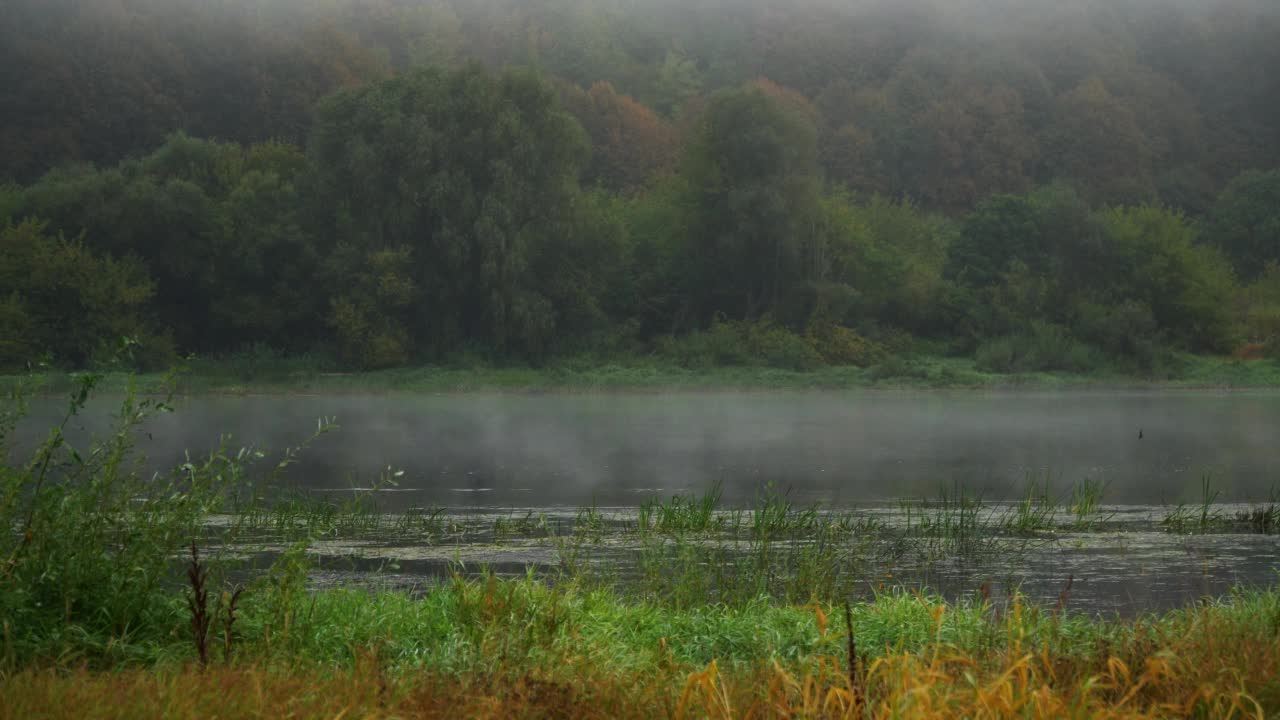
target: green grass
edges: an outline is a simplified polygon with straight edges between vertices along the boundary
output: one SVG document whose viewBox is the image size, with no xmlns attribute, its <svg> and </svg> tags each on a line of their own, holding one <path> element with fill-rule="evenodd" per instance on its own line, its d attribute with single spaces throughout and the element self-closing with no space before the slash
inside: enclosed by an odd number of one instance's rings
<svg viewBox="0 0 1280 720">
<path fill-rule="evenodd" d="M 624 600 L 609 593 L 521 580 L 480 579 L 450 583 L 420 596 L 333 590 L 297 599 L 292 625 L 269 613 L 247 608 L 233 642 L 230 663 L 215 654 L 208 667 L 199 667 L 182 638 L 183 610 L 173 606 L 171 639 L 140 649 L 115 645 L 113 663 L 87 668 L 74 647 L 46 660 L 0 669 L 0 714 L 15 717 L 289 717 L 746 717 L 811 718 L 922 717 L 1261 717 L 1280 708 L 1280 594 L 1251 591 L 1193 608 L 1127 621 L 1092 620 L 1016 604 L 1005 613 L 981 604 L 945 604 L 933 597 L 896 593 L 847 607 L 848 631 L 837 606 L 782 607 L 764 602 L 733 608 L 711 605 L 684 610 Z"/>
<path fill-rule="evenodd" d="M 643 358 L 601 363 L 573 359 L 543 367 L 463 367 L 429 366 L 349 373 L 328 371 L 325 365 L 301 359 L 248 365 L 232 360 L 203 360 L 192 363 L 179 377 L 176 388 L 179 394 L 272 394 L 311 393 L 630 392 L 760 390 L 820 390 L 870 388 L 907 389 L 980 389 L 1201 388 L 1280 388 L 1280 361 L 1245 361 L 1188 355 L 1180 357 L 1179 368 L 1171 377 L 1156 379 L 1104 370 L 1084 374 L 1039 372 L 1008 374 L 979 371 L 972 359 L 925 356 L 908 358 L 894 357 L 872 367 L 824 367 L 803 371 L 744 366 L 691 369 Z M 31 375 L 0 376 L 0 389 L 26 382 L 43 393 L 61 393 L 76 386 L 74 374 L 53 371 Z M 99 391 L 120 392 L 133 380 L 144 393 L 162 389 L 165 375 L 107 372 L 99 385 Z"/>
<path fill-rule="evenodd" d="M 680 609 L 659 601 L 641 601 L 607 589 L 564 583 L 554 586 L 535 579 L 501 579 L 491 576 L 453 579 L 419 592 L 330 589 L 282 597 L 270 582 L 250 587 L 233 630 L 233 655 L 294 665 L 349 666 L 371 647 L 390 668 L 429 666 L 442 672 L 474 672 L 494 665 L 499 656 L 528 669 L 553 670 L 568 649 L 622 673 L 643 673 L 661 662 L 663 654 L 682 666 L 701 667 L 712 661 L 750 666 L 778 658 L 794 661 L 821 655 L 841 655 L 844 635 L 823 632 L 828 617 L 835 618 L 839 604 L 780 604 L 763 597 L 743 605 L 704 604 Z M 1157 643 L 1183 632 L 1201 608 L 1188 608 L 1126 620 L 1055 614 L 1052 609 L 1024 606 L 1001 612 L 979 601 L 950 603 L 931 595 L 895 590 L 851 604 L 854 633 L 869 659 L 890 652 L 918 652 L 932 643 L 943 643 L 975 655 L 1016 636 L 1029 645 L 1046 647 L 1057 657 L 1074 657 L 1103 652 L 1140 633 Z M 178 593 L 149 619 L 157 631 L 130 636 L 103 637 L 73 629 L 43 638 L 38 645 L 23 640 L 7 646 L 8 659 L 30 664 L 91 665 L 97 667 L 183 663 L 194 659 L 186 604 Z M 1280 594 L 1273 590 L 1242 590 L 1206 605 L 1238 626 L 1264 633 L 1280 633 Z"/>
</svg>

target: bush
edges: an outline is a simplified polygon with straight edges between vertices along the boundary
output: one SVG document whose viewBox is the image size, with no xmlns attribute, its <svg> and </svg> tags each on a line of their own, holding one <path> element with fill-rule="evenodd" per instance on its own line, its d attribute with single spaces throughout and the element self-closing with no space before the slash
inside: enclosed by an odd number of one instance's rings
<svg viewBox="0 0 1280 720">
<path fill-rule="evenodd" d="M 1164 374 L 1172 362 L 1172 355 L 1149 307 L 1142 302 L 1128 301 L 1115 305 L 1085 300 L 1076 308 L 1074 328 L 1077 336 L 1102 350 L 1117 367 L 1149 375 Z"/>
<path fill-rule="evenodd" d="M 197 376 L 224 377 L 246 382 L 257 380 L 280 380 L 299 375 L 310 375 L 335 370 L 340 367 L 335 358 L 322 354 L 308 354 L 288 355 L 264 343 L 253 343 L 237 352 L 191 359 L 187 364 L 187 369 Z"/>
<path fill-rule="evenodd" d="M 748 345 L 753 357 L 768 367 L 799 371 L 813 370 L 824 365 L 824 357 L 804 339 L 787 329 L 768 320 L 765 320 L 748 327 Z"/>
<path fill-rule="evenodd" d="M 927 366 L 918 362 L 899 355 L 893 355 L 869 369 L 868 376 L 871 380 L 876 381 L 891 379 L 911 379 L 926 380 L 930 378 Z"/>
<path fill-rule="evenodd" d="M 665 338 L 658 343 L 658 352 L 683 367 L 692 368 L 705 368 L 719 366 L 748 365 L 751 360 L 751 353 L 740 323 L 715 321 L 709 329 L 704 331 L 694 331 L 680 338 Z"/>
<path fill-rule="evenodd" d="M 1074 338 L 1068 330 L 1062 326 L 1044 323 L 1033 323 L 1028 332 L 1000 337 L 985 342 L 977 349 L 976 364 L 980 370 L 1003 373 L 1050 371 L 1085 372 L 1098 368 L 1101 364 L 1101 358 L 1096 350 Z"/>
<path fill-rule="evenodd" d="M 809 326 L 804 339 L 821 357 L 825 362 L 835 365 L 853 365 L 861 367 L 870 366 L 883 359 L 887 354 L 885 348 L 879 344 L 869 340 L 850 328 L 832 323 L 816 323 Z"/>
<path fill-rule="evenodd" d="M 769 367 L 801 371 L 814 369 L 823 365 L 823 356 L 805 339 L 767 319 L 753 324 L 735 321 L 714 321 L 709 330 L 693 332 L 681 338 L 664 340 L 658 343 L 658 352 L 683 367 L 694 368 L 759 365 Z"/>
<path fill-rule="evenodd" d="M 33 453 L 28 463 L 7 465 L 0 469 L 0 525 L 11 530 L 0 535 L 0 612 L 15 635 L 20 652 L 37 645 L 41 639 L 66 634 L 118 638 L 152 625 L 144 619 L 163 613 L 167 601 L 159 592 L 172 574 L 172 558 L 197 535 L 226 479 L 241 477 L 237 458 L 218 453 L 203 464 L 188 464 L 168 475 L 147 480 L 135 472 L 130 457 L 133 432 L 148 416 L 168 409 L 164 402 L 128 397 L 122 403 L 117 428 L 107 437 L 80 452 L 70 445 L 58 426 Z M 68 421 L 84 407 L 97 376 L 81 376 L 68 412 Z M 6 417 L 11 426 L 18 416 L 10 407 Z"/>
<path fill-rule="evenodd" d="M 204 542 L 225 550 L 232 547 L 268 483 L 279 485 L 279 473 L 295 459 L 300 448 L 288 449 L 275 467 L 256 479 L 249 472 L 265 455 L 252 448 L 233 450 L 224 443 L 203 459 L 193 457 L 164 474 L 143 474 L 132 442 L 141 425 L 157 413 L 169 412 L 168 398 L 139 398 L 127 392 L 109 434 L 78 450 L 62 432 L 83 409 L 101 375 L 75 375 L 76 383 L 66 415 L 25 461 L 0 465 L 0 526 L 8 529 L 0 535 L 0 612 L 10 659 L 26 659 L 52 652 L 67 656 L 85 648 L 96 653 L 140 641 L 164 639 L 179 631 L 184 619 L 175 610 L 173 588 L 179 572 L 174 558 L 186 556 L 191 544 Z M 9 455 L 8 441 L 26 406 L 19 391 L 9 403 L 0 404 L 0 455 Z M 241 511 L 232 524 L 216 530 L 217 542 L 208 543 L 208 517 L 234 509 Z M 335 427 L 321 420 L 311 440 Z M 225 572 L 228 558 L 215 555 L 213 565 Z"/>
</svg>

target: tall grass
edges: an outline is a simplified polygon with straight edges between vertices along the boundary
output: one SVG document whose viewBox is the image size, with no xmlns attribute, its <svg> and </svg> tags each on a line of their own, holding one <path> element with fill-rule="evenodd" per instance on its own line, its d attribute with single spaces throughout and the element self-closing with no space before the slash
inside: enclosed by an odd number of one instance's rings
<svg viewBox="0 0 1280 720">
<path fill-rule="evenodd" d="M 1219 602 L 1121 623 L 1062 617 L 1017 603 L 1000 615 L 981 605 L 948 605 L 932 597 L 898 593 L 850 606 L 850 624 L 863 667 L 850 677 L 844 628 L 828 621 L 836 606 L 779 607 L 766 602 L 739 609 L 710 606 L 681 610 L 624 601 L 608 593 L 520 580 L 454 580 L 420 599 L 397 593 L 324 592 L 296 602 L 309 612 L 308 632 L 285 653 L 264 651 L 261 617 L 245 633 L 243 655 L 231 666 L 198 672 L 178 663 L 104 674 L 27 668 L 0 680 L 0 706 L 13 717 L 122 717 L 199 716 L 215 710 L 219 716 L 510 717 L 1009 717 L 1260 717 L 1280 706 L 1280 595 L 1244 592 Z"/>
<path fill-rule="evenodd" d="M 1055 529 L 1058 525 L 1057 514 L 1059 503 L 1053 499 L 1050 493 L 1052 473 L 1046 471 L 1042 482 L 1038 482 L 1034 474 L 1027 475 L 1023 497 L 1007 511 L 1003 520 L 1004 529 L 1012 534 L 1030 536 Z"/>
</svg>

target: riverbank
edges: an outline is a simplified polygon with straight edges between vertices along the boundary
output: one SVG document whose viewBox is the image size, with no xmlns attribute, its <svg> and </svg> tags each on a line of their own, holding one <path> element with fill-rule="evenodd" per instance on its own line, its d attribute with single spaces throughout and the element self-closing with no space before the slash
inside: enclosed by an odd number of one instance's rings
<svg viewBox="0 0 1280 720">
<path fill-rule="evenodd" d="M 1176 370 L 1157 378 L 1115 372 L 1002 374 L 979 370 L 972 359 L 935 357 L 894 358 L 872 367 L 837 366 L 805 371 L 740 366 L 693 369 L 654 363 L 605 363 L 569 362 L 543 367 L 466 367 L 428 366 L 364 372 L 331 372 L 305 360 L 280 359 L 250 364 L 239 360 L 202 359 L 190 362 L 176 377 L 178 394 L 406 393 L 411 394 L 487 392 L 533 393 L 548 392 L 622 392 L 886 389 L 1013 389 L 1036 390 L 1081 389 L 1229 389 L 1280 388 L 1280 361 L 1189 356 L 1180 356 Z M 20 381 L 44 393 L 61 392 L 76 386 L 73 376 L 63 371 L 0 376 L 0 388 L 10 388 Z M 106 372 L 98 391 L 122 392 L 133 382 L 143 392 L 161 389 L 167 376 L 159 373 L 143 374 Z"/>
<path fill-rule="evenodd" d="M 1280 593 L 1244 592 L 1188 609 L 1118 623 L 1017 604 L 1000 610 L 981 601 L 949 605 L 931 597 L 899 592 L 850 606 L 851 642 L 843 605 L 778 606 L 762 600 L 743 607 L 712 605 L 684 610 L 624 600 L 607 591 L 492 578 L 450 582 L 414 597 L 402 592 L 325 591 L 282 603 L 278 597 L 247 597 L 225 642 L 218 622 L 203 670 L 185 608 L 175 601 L 156 622 L 168 626 L 144 647 L 113 637 L 91 661 L 73 632 L 64 637 L 69 647 L 46 661 L 0 674 L 0 718 L 287 717 L 1004 717 L 1018 715 L 1045 717 L 1261 717 L 1280 708 Z"/>
</svg>

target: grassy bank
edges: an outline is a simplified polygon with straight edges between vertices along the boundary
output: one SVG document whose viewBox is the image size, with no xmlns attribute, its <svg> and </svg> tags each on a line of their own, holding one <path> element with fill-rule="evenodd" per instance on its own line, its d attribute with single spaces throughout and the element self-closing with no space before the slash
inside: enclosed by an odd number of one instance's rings
<svg viewBox="0 0 1280 720">
<path fill-rule="evenodd" d="M 554 392 L 650 392 L 675 391 L 893 389 L 1109 389 L 1280 388 L 1280 362 L 1268 360 L 1241 360 L 1187 355 L 1180 358 L 1176 368 L 1159 378 L 1118 372 L 1005 374 L 979 370 L 972 359 L 936 357 L 892 358 L 872 367 L 837 366 L 801 371 L 764 367 L 734 366 L 693 369 L 641 360 L 612 363 L 573 361 L 543 367 L 429 366 L 366 372 L 331 372 L 323 364 L 308 359 L 252 358 L 204 359 L 191 361 L 178 379 L 177 390 L 183 394 Z M 0 376 L 0 387 L 10 387 L 23 380 L 45 392 L 62 392 L 76 385 L 72 374 L 53 371 L 20 376 Z M 157 391 L 165 381 L 163 374 L 106 373 L 99 389 L 119 393 L 133 380 L 144 391 Z"/>
</svg>

